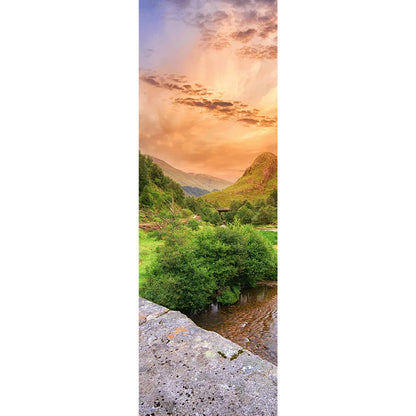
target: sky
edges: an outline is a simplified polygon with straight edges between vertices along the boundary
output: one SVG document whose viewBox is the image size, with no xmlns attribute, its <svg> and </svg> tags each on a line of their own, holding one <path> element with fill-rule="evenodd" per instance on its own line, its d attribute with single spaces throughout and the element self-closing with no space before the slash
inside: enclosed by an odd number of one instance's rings
<svg viewBox="0 0 416 416">
<path fill-rule="evenodd" d="M 142 153 L 154 156 L 185 172 L 204 173 L 232 181 L 236 180 L 261 152 L 277 153 L 277 8 L 276 0 L 139 0 L 139 146 Z"/>
</svg>

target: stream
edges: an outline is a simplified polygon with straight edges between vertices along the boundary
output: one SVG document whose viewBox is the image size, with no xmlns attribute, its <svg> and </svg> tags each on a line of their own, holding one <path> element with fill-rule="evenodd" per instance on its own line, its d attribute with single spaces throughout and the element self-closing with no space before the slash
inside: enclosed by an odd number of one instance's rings
<svg viewBox="0 0 416 416">
<path fill-rule="evenodd" d="M 196 324 L 202 328 L 210 331 L 214 331 L 264 359 L 277 365 L 277 282 L 273 281 L 258 282 L 257 287 L 253 288 L 242 289 L 239 300 L 235 304 L 226 306 L 214 303 L 201 312 L 190 317 Z"/>
</svg>

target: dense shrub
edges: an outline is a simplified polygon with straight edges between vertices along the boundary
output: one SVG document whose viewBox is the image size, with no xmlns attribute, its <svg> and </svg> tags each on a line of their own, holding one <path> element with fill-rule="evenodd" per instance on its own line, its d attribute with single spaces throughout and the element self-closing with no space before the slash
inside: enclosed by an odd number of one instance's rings
<svg viewBox="0 0 416 416">
<path fill-rule="evenodd" d="M 194 219 L 190 219 L 187 223 L 186 226 L 195 231 L 199 229 L 199 223 L 198 221 Z"/>
<path fill-rule="evenodd" d="M 276 221 L 276 209 L 271 206 L 265 206 L 261 208 L 260 208 L 258 212 L 252 217 L 252 223 L 255 225 L 264 225 L 272 223 Z"/>
<path fill-rule="evenodd" d="M 261 208 L 266 206 L 266 201 L 265 203 L 264 199 L 258 199 L 254 204 L 254 209 L 257 210 Z"/>
<path fill-rule="evenodd" d="M 166 240 L 165 245 L 160 247 L 156 262 L 149 271 L 146 284 L 142 289 L 142 295 L 150 300 L 163 305 L 171 309 L 176 309 L 188 312 L 195 312 L 201 310 L 217 296 L 217 301 L 225 303 L 232 303 L 237 300 L 240 287 L 254 287 L 259 280 L 276 280 L 276 254 L 271 244 L 256 230 L 249 226 L 232 225 L 224 228 L 206 227 L 196 232 L 184 228 L 170 229 L 162 238 Z"/>
<path fill-rule="evenodd" d="M 217 210 L 213 206 L 212 204 L 200 198 L 186 197 L 184 200 L 184 206 L 188 209 L 195 213 L 201 216 L 202 220 L 210 223 L 214 225 L 217 225 L 221 223 L 221 217 Z"/>
<path fill-rule="evenodd" d="M 278 194 L 277 189 L 274 189 L 270 194 L 266 201 L 268 205 L 270 205 L 274 207 L 277 207 L 278 205 Z"/>
<path fill-rule="evenodd" d="M 244 205 L 240 207 L 237 212 L 236 215 L 238 217 L 242 224 L 250 224 L 254 215 L 254 214 L 253 210 L 248 207 L 247 205 Z"/>
<path fill-rule="evenodd" d="M 220 294 L 217 298 L 217 301 L 222 304 L 227 305 L 235 303 L 238 299 L 240 295 L 241 292 L 240 287 L 236 286 L 232 287 L 227 287 L 223 289 L 222 289 Z"/>
<path fill-rule="evenodd" d="M 242 224 L 264 225 L 277 223 L 277 190 L 273 190 L 266 200 L 262 199 L 255 200 L 254 206 L 248 201 L 237 201 L 235 200 L 230 203 L 230 211 L 226 213 L 225 217 L 226 223 L 233 223 L 235 218 L 238 218 Z"/>
<path fill-rule="evenodd" d="M 182 208 L 181 215 L 184 219 L 185 218 L 191 217 L 193 214 L 194 213 L 190 210 L 186 208 L 184 208 L 183 210 Z"/>
<path fill-rule="evenodd" d="M 209 269 L 204 263 L 204 259 L 198 259 L 194 254 L 192 245 L 190 239 L 186 239 L 179 244 L 172 241 L 167 241 L 158 254 L 157 260 L 149 270 L 149 275 L 141 291 L 141 295 L 152 301 L 165 306 L 171 309 L 184 311 L 195 312 L 201 310 L 208 304 L 209 304 L 216 287 L 215 281 Z"/>
</svg>

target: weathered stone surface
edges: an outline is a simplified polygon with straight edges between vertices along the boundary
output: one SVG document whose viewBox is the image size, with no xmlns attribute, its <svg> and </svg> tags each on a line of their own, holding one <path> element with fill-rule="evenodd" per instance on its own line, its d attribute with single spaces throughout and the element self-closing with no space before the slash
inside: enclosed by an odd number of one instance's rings
<svg viewBox="0 0 416 416">
<path fill-rule="evenodd" d="M 277 414 L 277 367 L 215 333 L 199 328 L 188 318 L 180 312 L 172 311 L 140 298 L 139 303 L 141 315 L 139 329 L 140 416 L 160 416 L 164 415 L 181 416 L 273 416 Z"/>
</svg>

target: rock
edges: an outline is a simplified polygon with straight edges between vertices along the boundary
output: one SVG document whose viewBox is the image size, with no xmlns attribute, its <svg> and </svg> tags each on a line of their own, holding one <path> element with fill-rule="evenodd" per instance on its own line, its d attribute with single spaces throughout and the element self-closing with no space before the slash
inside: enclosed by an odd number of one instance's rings
<svg viewBox="0 0 416 416">
<path fill-rule="evenodd" d="M 277 367 L 215 333 L 201 329 L 182 313 L 169 310 L 139 297 L 140 312 L 139 339 L 139 361 L 140 415 L 209 416 L 277 416 Z"/>
</svg>

